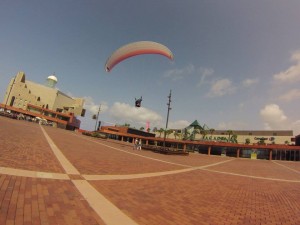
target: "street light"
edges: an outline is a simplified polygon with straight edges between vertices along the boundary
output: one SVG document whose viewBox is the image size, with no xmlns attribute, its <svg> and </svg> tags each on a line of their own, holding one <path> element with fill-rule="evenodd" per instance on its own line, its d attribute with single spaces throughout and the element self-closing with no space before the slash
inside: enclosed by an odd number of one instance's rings
<svg viewBox="0 0 300 225">
<path fill-rule="evenodd" d="M 166 127 L 164 133 L 164 138 L 163 147 L 165 147 L 166 135 L 167 128 L 168 126 L 169 112 L 171 109 L 170 104 L 171 106 L 171 91 L 170 89 L 170 93 L 168 97 L 169 99 L 168 104 L 167 102 L 168 108 L 167 114 Z"/>
</svg>

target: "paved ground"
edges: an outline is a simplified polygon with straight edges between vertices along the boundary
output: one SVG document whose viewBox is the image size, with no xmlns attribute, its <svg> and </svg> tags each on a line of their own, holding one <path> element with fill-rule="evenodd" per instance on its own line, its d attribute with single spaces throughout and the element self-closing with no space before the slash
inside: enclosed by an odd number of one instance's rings
<svg viewBox="0 0 300 225">
<path fill-rule="evenodd" d="M 140 151 L 133 150 L 131 144 L 111 140 L 95 139 L 72 132 L 43 126 L 25 121 L 20 121 L 0 117 L 0 224 L 62 224 L 82 224 L 87 225 L 106 224 L 110 225 L 143 224 L 147 225 L 190 224 L 225 224 L 295 224 L 300 224 L 300 162 L 292 162 L 240 159 L 227 157 L 192 154 L 188 156 L 176 156 L 159 154 L 144 150 Z"/>
</svg>

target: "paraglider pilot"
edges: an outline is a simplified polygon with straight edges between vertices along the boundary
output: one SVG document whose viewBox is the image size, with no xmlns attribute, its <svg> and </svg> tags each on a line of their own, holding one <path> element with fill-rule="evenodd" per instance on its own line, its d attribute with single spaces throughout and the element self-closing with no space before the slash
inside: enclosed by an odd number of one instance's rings
<svg viewBox="0 0 300 225">
<path fill-rule="evenodd" d="M 135 98 L 135 107 L 140 107 L 141 105 L 142 97 L 138 99 Z"/>
</svg>

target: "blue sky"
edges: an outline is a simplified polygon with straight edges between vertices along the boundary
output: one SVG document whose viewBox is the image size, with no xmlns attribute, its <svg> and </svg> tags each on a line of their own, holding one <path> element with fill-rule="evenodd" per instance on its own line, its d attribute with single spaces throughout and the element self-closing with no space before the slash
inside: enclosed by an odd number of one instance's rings
<svg viewBox="0 0 300 225">
<path fill-rule="evenodd" d="M 141 0 L 57 1 L 11 1 L 1 0 L 0 5 L 0 94 L 2 102 L 9 80 L 20 71 L 24 71 L 28 80 L 43 84 L 48 76 L 54 73 L 58 79 L 57 88 L 74 97 L 85 97 L 87 113 L 85 118 L 80 118 L 84 129 L 94 129 L 95 123 L 92 117 L 101 103 L 100 120 L 106 123 L 119 124 L 128 123 L 137 128 L 146 127 L 146 122 L 150 121 L 150 127 L 164 128 L 166 123 L 168 95 L 172 89 L 172 98 L 169 122 L 169 128 L 183 128 L 197 119 L 200 123 L 215 129 L 237 130 L 293 129 L 295 135 L 300 134 L 300 118 L 299 113 L 300 85 L 300 0 L 242 0 L 161 0 L 145 1 Z M 173 62 L 160 55 L 145 55 L 133 57 L 116 65 L 110 73 L 105 72 L 104 64 L 113 51 L 125 44 L 142 40 L 156 41 L 165 45 L 175 54 Z M 143 96 L 142 108 L 134 108 L 134 99 Z"/>
</svg>

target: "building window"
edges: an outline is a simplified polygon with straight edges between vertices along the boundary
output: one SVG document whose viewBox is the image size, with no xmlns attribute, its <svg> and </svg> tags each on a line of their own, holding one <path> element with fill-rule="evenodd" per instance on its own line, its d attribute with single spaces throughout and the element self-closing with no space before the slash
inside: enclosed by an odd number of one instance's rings
<svg viewBox="0 0 300 225">
<path fill-rule="evenodd" d="M 15 96 L 14 95 L 11 99 L 10 106 L 13 106 L 15 100 Z"/>
</svg>

